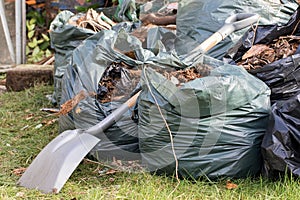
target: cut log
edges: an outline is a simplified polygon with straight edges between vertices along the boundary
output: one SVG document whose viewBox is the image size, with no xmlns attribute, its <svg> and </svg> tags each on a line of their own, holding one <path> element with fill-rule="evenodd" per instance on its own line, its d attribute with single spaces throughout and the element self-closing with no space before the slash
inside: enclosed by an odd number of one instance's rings
<svg viewBox="0 0 300 200">
<path fill-rule="evenodd" d="M 7 71 L 6 80 L 6 87 L 8 91 L 19 91 L 32 87 L 36 84 L 53 84 L 53 75 L 54 69 L 53 65 L 30 65 L 26 64 L 28 65 L 19 65 L 12 69 Z"/>
</svg>

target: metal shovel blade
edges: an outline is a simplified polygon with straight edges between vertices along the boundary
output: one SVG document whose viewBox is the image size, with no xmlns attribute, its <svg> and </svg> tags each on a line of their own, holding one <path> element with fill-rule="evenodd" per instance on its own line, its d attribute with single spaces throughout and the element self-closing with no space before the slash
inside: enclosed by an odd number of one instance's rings
<svg viewBox="0 0 300 200">
<path fill-rule="evenodd" d="M 37 189 L 42 191 L 45 193 L 58 193 L 76 168 L 80 163 L 83 159 L 100 140 L 96 137 L 92 135 L 88 134 L 76 129 L 77 130 L 69 130 L 62 133 L 50 142 L 38 155 L 33 161 L 22 176 L 17 183 L 22 186 L 32 189 Z"/>
<path fill-rule="evenodd" d="M 65 131 L 59 135 L 48 144 L 38 155 L 33 161 L 22 176 L 17 183 L 19 185 L 27 188 L 40 190 L 45 193 L 58 193 L 76 168 L 87 154 L 101 141 L 95 135 L 102 133 L 114 123 L 121 119 L 124 113 L 134 106 L 140 93 L 138 92 L 99 123 L 84 131 L 79 129 Z"/>
</svg>

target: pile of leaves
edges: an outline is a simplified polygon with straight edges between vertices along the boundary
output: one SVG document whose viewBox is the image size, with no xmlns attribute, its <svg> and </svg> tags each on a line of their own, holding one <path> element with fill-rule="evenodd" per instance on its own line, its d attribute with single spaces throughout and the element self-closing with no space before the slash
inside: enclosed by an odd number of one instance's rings
<svg viewBox="0 0 300 200">
<path fill-rule="evenodd" d="M 179 87 L 180 86 L 183 84 L 198 78 L 200 78 L 203 76 L 195 69 L 197 68 L 193 67 L 191 68 L 176 70 L 170 70 L 172 71 L 166 70 L 159 70 L 159 74 L 160 73 L 166 78 L 172 82 L 177 86 Z"/>
<path fill-rule="evenodd" d="M 155 68 L 156 71 L 161 74 L 166 78 L 172 82 L 178 87 L 182 86 L 183 84 L 196 79 L 204 77 L 210 74 L 210 72 L 212 69 L 212 67 L 208 65 L 203 64 L 199 64 L 194 67 L 192 67 L 183 69 L 167 68 L 169 69 L 163 68 Z"/>
<path fill-rule="evenodd" d="M 120 100 L 124 98 L 128 98 L 128 96 L 136 87 L 140 79 L 141 74 L 141 70 L 139 70 L 122 62 L 113 62 L 107 67 L 100 80 L 98 84 L 97 95 L 97 100 L 101 103 L 108 103 L 106 102 L 116 101 Z"/>
<path fill-rule="evenodd" d="M 254 45 L 243 55 L 241 60 L 237 64 L 240 66 L 242 66 L 247 70 L 260 68 L 265 65 L 286 57 L 293 55 L 297 50 L 300 43 L 300 36 L 290 35 L 288 36 L 282 36 L 277 39 L 273 40 L 270 44 L 258 44 Z"/>
<path fill-rule="evenodd" d="M 80 27 L 92 30 L 95 32 L 99 32 L 102 30 L 110 30 L 116 23 L 114 22 L 109 18 L 101 12 L 102 13 L 99 13 L 96 11 L 92 9 L 90 9 L 85 13 L 79 14 L 74 16 L 69 19 L 68 23 L 74 26 Z"/>
<path fill-rule="evenodd" d="M 137 69 L 122 62 L 118 63 L 114 61 L 105 71 L 102 76 L 98 84 L 97 95 L 96 94 L 97 100 L 101 103 L 105 103 L 113 101 L 117 101 L 124 98 L 128 98 L 128 94 L 131 94 L 132 92 L 137 86 L 140 80 L 141 74 L 141 70 Z M 175 68 L 164 68 L 158 67 L 153 69 L 164 76 L 166 78 L 171 81 L 179 88 L 183 84 L 201 77 L 207 76 L 210 72 L 212 68 L 206 65 L 200 65 L 194 67 L 183 69 L 176 70 Z"/>
</svg>

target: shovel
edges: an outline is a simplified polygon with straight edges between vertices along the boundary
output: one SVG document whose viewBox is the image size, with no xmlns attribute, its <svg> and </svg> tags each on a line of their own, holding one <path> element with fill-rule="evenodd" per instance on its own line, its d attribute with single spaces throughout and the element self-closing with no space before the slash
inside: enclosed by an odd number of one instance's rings
<svg viewBox="0 0 300 200">
<path fill-rule="evenodd" d="M 62 133 L 50 142 L 37 156 L 26 170 L 17 183 L 18 185 L 33 189 L 38 189 L 45 193 L 58 193 L 76 168 L 84 158 L 101 140 L 94 135 L 102 133 L 114 123 L 120 119 L 124 113 L 128 111 L 135 104 L 140 92 L 138 92 L 132 97 L 98 124 L 84 131 L 79 129 L 72 130 L 68 130 Z M 225 24 L 217 33 L 215 33 L 194 50 L 192 51 L 193 57 L 187 57 L 189 60 L 207 51 L 231 33 L 237 30 L 244 28 L 257 21 L 260 15 L 252 14 L 247 14 L 246 13 L 233 15 L 226 19 Z"/>
</svg>

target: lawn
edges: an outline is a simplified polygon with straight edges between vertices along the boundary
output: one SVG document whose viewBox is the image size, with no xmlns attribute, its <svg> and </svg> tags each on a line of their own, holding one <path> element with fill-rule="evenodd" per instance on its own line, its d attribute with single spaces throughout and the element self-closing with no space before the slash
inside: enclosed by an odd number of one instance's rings
<svg viewBox="0 0 300 200">
<path fill-rule="evenodd" d="M 13 92 L 0 94 L 0 199 L 66 199 L 70 200 L 85 199 L 223 199 L 298 199 L 300 195 L 299 184 L 299 180 L 288 175 L 279 180 L 272 181 L 262 177 L 234 180 L 230 180 L 234 187 L 229 189 L 228 180 L 222 180 L 214 182 L 206 180 L 190 181 L 192 180 L 181 180 L 179 184 L 174 177 L 158 176 L 142 171 L 135 172 L 121 171 L 117 169 L 109 169 L 114 173 L 98 173 L 108 168 L 105 163 L 91 162 L 86 158 L 78 167 L 67 182 L 59 194 L 44 194 L 36 190 L 31 190 L 15 185 L 24 168 L 28 166 L 36 155 L 40 152 L 42 148 L 58 134 L 58 127 L 57 116 L 40 110 L 43 108 L 48 108 L 52 107 L 51 102 L 45 97 L 53 92 L 53 86 L 45 86 L 41 85 L 21 92 Z"/>
</svg>

